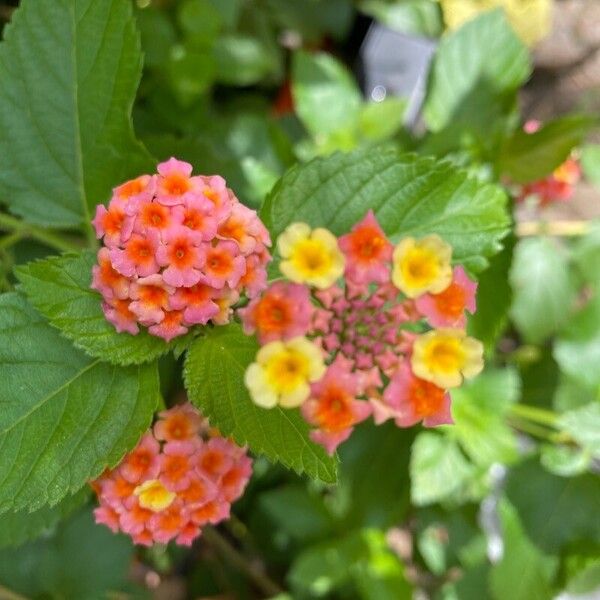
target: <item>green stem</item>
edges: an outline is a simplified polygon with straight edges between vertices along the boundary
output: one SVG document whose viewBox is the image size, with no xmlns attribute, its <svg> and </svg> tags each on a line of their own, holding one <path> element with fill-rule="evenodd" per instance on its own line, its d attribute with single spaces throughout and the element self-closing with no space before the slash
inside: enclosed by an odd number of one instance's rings
<svg viewBox="0 0 600 600">
<path fill-rule="evenodd" d="M 524 419 L 555 428 L 557 425 L 558 415 L 552 411 L 523 404 L 514 404 L 509 408 L 509 413 L 519 418 Z"/>
<path fill-rule="evenodd" d="M 203 530 L 203 537 L 207 543 L 215 548 L 230 564 L 246 574 L 251 581 L 264 593 L 268 596 L 274 596 L 282 592 L 282 589 L 263 571 L 261 567 L 253 564 L 242 554 L 224 537 L 213 527 L 206 526 Z"/>
<path fill-rule="evenodd" d="M 12 232 L 18 234 L 22 237 L 28 237 L 36 240 L 46 245 L 51 248 L 61 251 L 78 251 L 82 248 L 66 239 L 62 236 L 53 232 L 34 225 L 29 224 L 23 221 L 8 215 L 0 213 L 0 230 Z"/>
<path fill-rule="evenodd" d="M 541 426 L 519 418 L 515 417 L 509 419 L 509 422 L 512 427 L 524 433 L 529 434 L 541 439 L 551 442 L 555 442 L 555 433 Z"/>
<path fill-rule="evenodd" d="M 16 231 L 0 239 L 0 249 L 6 249 L 12 246 L 20 241 L 23 237 L 22 231 Z"/>
</svg>

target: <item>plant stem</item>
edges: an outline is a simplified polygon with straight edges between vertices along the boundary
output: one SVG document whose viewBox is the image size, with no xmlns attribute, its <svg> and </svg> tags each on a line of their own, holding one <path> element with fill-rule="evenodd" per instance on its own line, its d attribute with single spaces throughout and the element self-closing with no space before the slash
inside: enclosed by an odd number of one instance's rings
<svg viewBox="0 0 600 600">
<path fill-rule="evenodd" d="M 37 226 L 29 224 L 23 221 L 6 214 L 0 213 L 0 230 L 11 232 L 14 234 L 18 234 L 22 237 L 28 237 L 36 240 L 46 245 L 51 248 L 61 251 L 77 251 L 81 249 L 78 245 L 53 232 Z"/>
<path fill-rule="evenodd" d="M 510 407 L 509 412 L 516 417 L 519 418 L 531 421 L 554 428 L 557 426 L 558 415 L 552 411 L 523 404 L 515 404 Z"/>
<path fill-rule="evenodd" d="M 522 432 L 553 443 L 556 434 L 546 428 L 539 425 L 517 417 L 509 418 L 509 424 L 514 428 Z"/>
<path fill-rule="evenodd" d="M 586 221 L 553 221 L 549 222 L 537 221 L 524 221 L 516 224 L 516 230 L 517 236 L 522 237 L 541 235 L 547 235 L 564 237 L 585 235 L 590 231 L 591 227 L 590 222 Z"/>
<path fill-rule="evenodd" d="M 205 540 L 224 556 L 229 563 L 247 575 L 250 580 L 268 596 L 275 596 L 283 591 L 261 568 L 254 565 L 242 554 L 224 537 L 213 527 L 205 527 L 203 531 L 203 536 Z"/>
</svg>

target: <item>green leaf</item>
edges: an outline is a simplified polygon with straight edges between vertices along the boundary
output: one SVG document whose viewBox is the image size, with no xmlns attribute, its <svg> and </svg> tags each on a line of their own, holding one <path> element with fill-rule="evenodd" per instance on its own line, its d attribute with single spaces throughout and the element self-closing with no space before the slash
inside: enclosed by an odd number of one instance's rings
<svg viewBox="0 0 600 600">
<path fill-rule="evenodd" d="M 34 512 L 23 510 L 16 512 L 7 512 L 0 515 L 0 548 L 7 546 L 16 546 L 40 536 L 45 533 L 52 531 L 56 524 L 82 505 L 88 499 L 90 491 L 85 488 L 74 495 L 65 498 L 55 506 L 45 506 Z"/>
<path fill-rule="evenodd" d="M 502 11 L 496 10 L 484 14 L 468 22 L 458 30 L 443 37 L 438 47 L 430 74 L 428 89 L 424 110 L 424 118 L 431 131 L 438 131 L 451 122 L 454 113 L 460 111 L 461 105 L 468 98 L 472 103 L 480 90 L 501 98 L 512 95 L 529 76 L 530 68 L 528 50 L 515 34 L 506 19 Z"/>
<path fill-rule="evenodd" d="M 519 513 L 523 526 L 532 542 L 548 553 L 556 553 L 569 543 L 584 540 L 592 541 L 596 548 L 600 548 L 600 522 L 597 518 L 597 511 L 600 504 L 600 479 L 594 475 L 583 475 L 572 478 L 566 478 L 553 475 L 547 472 L 538 465 L 535 460 L 529 460 L 510 471 L 507 479 L 506 494 Z"/>
<path fill-rule="evenodd" d="M 336 235 L 344 234 L 365 215 L 368 209 L 372 209 L 387 234 L 395 241 L 404 236 L 437 233 L 454 247 L 454 260 L 467 264 L 470 269 L 480 270 L 487 265 L 487 258 L 499 250 L 499 240 L 506 234 L 509 222 L 505 209 L 506 196 L 498 186 L 480 183 L 449 163 L 401 153 L 393 149 L 373 148 L 313 160 L 308 164 L 294 167 L 285 174 L 267 198 L 261 211 L 261 217 L 275 239 L 290 223 L 303 221 L 311 225 L 329 228 Z"/>
<path fill-rule="evenodd" d="M 328 135 L 340 130 L 351 129 L 355 126 L 358 119 L 362 102 L 360 91 L 354 79 L 345 66 L 329 54 L 323 53 L 312 54 L 302 51 L 294 53 L 292 68 L 292 91 L 296 113 L 309 132 L 317 141 L 326 139 Z"/>
<path fill-rule="evenodd" d="M 428 432 L 421 432 L 417 437 L 413 445 L 410 465 L 411 483 L 411 499 L 415 505 L 422 506 L 434 503 L 449 498 L 458 492 L 463 492 L 474 473 L 474 468 L 468 462 L 454 441 L 442 435 Z"/>
<path fill-rule="evenodd" d="M 131 1 L 122 0 L 24 0 L 4 30 L 5 41 L 0 45 L 0 153 L 3 157 L 3 167 L 0 176 L 0 195 L 12 212 L 33 223 L 57 227 L 76 227 L 89 224 L 95 205 L 108 200 L 113 186 L 152 167 L 152 160 L 141 144 L 134 139 L 130 113 L 141 71 L 142 59 L 139 40 L 132 15 Z"/>
<path fill-rule="evenodd" d="M 378 141 L 386 139 L 397 133 L 402 126 L 408 102 L 402 98 L 389 97 L 379 102 L 367 102 L 362 106 L 358 125 L 360 134 L 367 140 L 372 141 Z"/>
<path fill-rule="evenodd" d="M 513 181 L 519 183 L 525 183 L 541 179 L 550 174 L 569 157 L 571 153 L 582 141 L 597 120 L 591 117 L 582 115 L 569 115 L 547 123 L 537 132 L 529 134 L 522 130 L 515 131 L 511 137 L 506 140 L 501 150 L 498 167 L 501 173 L 505 174 Z"/>
<path fill-rule="evenodd" d="M 568 446 L 545 444 L 541 446 L 540 457 L 540 463 L 551 473 L 564 477 L 570 477 L 584 473 L 590 467 L 592 457 L 589 451 Z"/>
<path fill-rule="evenodd" d="M 357 5 L 361 11 L 373 17 L 391 29 L 404 33 L 418 34 L 430 37 L 437 37 L 443 30 L 442 16 L 438 2 L 434 0 L 405 0 L 391 3 L 384 0 L 364 0 Z"/>
<path fill-rule="evenodd" d="M 581 150 L 581 164 L 585 178 L 591 183 L 597 186 L 600 186 L 600 144 L 587 144 Z"/>
<path fill-rule="evenodd" d="M 508 407 L 518 399 L 520 390 L 520 383 L 517 372 L 512 369 L 486 371 L 475 379 L 452 391 L 452 414 L 456 425 L 448 430 L 449 435 L 458 440 L 466 453 L 474 463 L 487 468 L 496 462 L 505 464 L 515 462 L 519 456 L 516 437 L 513 431 L 505 422 L 505 415 Z"/>
<path fill-rule="evenodd" d="M 589 232 L 574 243 L 572 247 L 572 259 L 583 278 L 584 282 L 594 285 L 600 293 L 600 222 L 594 222 L 591 227 Z"/>
<path fill-rule="evenodd" d="M 598 366 L 600 362 L 600 296 L 596 296 L 584 309 L 577 313 L 564 329 L 554 346 L 554 356 L 562 371 L 572 377 L 585 386 L 592 388 L 600 387 L 600 370 Z"/>
<path fill-rule="evenodd" d="M 112 324 L 107 321 L 101 308 L 102 299 L 99 293 L 90 288 L 92 267 L 97 262 L 93 252 L 85 251 L 80 254 L 66 254 L 34 262 L 18 267 L 15 271 L 23 289 L 32 305 L 79 348 L 91 355 L 114 364 L 127 365 L 148 362 L 165 353 L 184 338 L 180 338 L 168 344 L 163 340 L 149 334 L 141 327 L 139 334 L 118 333 Z"/>
<path fill-rule="evenodd" d="M 477 304 L 477 311 L 468 318 L 468 328 L 469 334 L 483 342 L 488 352 L 492 352 L 496 343 L 506 328 L 509 308 L 512 301 L 512 291 L 509 284 L 508 275 L 512 262 L 515 239 L 512 235 L 505 240 L 503 250 L 490 260 L 490 266 L 479 277 L 476 300 Z"/>
<path fill-rule="evenodd" d="M 159 386 L 156 365 L 123 368 L 115 367 L 91 358 L 78 351 L 52 328 L 18 295 L 12 293 L 0 296 L 0 379 L 3 383 L 2 409 L 0 416 L 0 511 L 29 509 L 34 510 L 47 504 L 53 505 L 81 488 L 88 481 L 97 477 L 107 466 L 112 467 L 134 446 L 141 434 L 150 424 L 159 396 Z"/>
<path fill-rule="evenodd" d="M 502 559 L 491 568 L 490 575 L 490 587 L 495 600 L 548 600 L 554 597 L 551 586 L 559 561 L 554 557 L 545 555 L 537 549 L 527 537 L 519 520 L 519 515 L 513 506 L 504 502 L 500 507 L 500 513 L 502 524 L 504 546 Z"/>
<path fill-rule="evenodd" d="M 240 327 L 233 324 L 208 330 L 205 335 L 196 339 L 187 353 L 184 370 L 185 385 L 190 399 L 222 434 L 232 437 L 240 445 L 248 445 L 253 452 L 265 455 L 269 460 L 281 462 L 284 466 L 329 483 L 335 483 L 337 460 L 328 456 L 322 448 L 308 439 L 309 427 L 297 410 L 282 409 L 278 407 L 271 409 L 263 409 L 254 404 L 249 396 L 243 381 L 246 368 L 253 361 L 258 350 L 258 345 L 254 338 L 244 335 Z"/>
<path fill-rule="evenodd" d="M 539 344 L 561 328 L 569 319 L 575 298 L 576 290 L 566 252 L 551 238 L 531 238 L 522 240 L 517 244 L 509 277 L 513 292 L 513 303 L 511 309 L 511 318 L 527 343 Z"/>
<path fill-rule="evenodd" d="M 591 403 L 577 409 L 563 413 L 558 420 L 558 426 L 567 433 L 583 448 L 588 450 L 594 455 L 600 457 L 600 401 Z"/>
<path fill-rule="evenodd" d="M 211 43 L 218 35 L 222 26 L 222 16 L 218 9 L 211 0 L 185 0 L 177 6 L 177 19 L 182 30 L 187 37 L 195 42 Z"/>
<path fill-rule="evenodd" d="M 0 552 L 0 582 L 14 591 L 32 598 L 103 600 L 117 594 L 117 590 L 125 584 L 129 567 L 133 557 L 133 545 L 125 536 L 112 534 L 106 527 L 95 525 L 90 509 L 76 513 L 51 539 L 39 540 L 16 549 L 7 549 Z"/>
</svg>

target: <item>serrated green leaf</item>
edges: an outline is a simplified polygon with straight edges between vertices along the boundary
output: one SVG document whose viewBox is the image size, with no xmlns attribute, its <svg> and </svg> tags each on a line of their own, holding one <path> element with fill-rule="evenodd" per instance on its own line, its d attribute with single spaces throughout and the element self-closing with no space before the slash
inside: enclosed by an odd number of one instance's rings
<svg viewBox="0 0 600 600">
<path fill-rule="evenodd" d="M 34 512 L 23 510 L 16 512 L 6 512 L 0 515 L 0 548 L 19 545 L 27 541 L 34 539 L 51 530 L 56 524 L 82 505 L 88 498 L 90 493 L 89 489 L 84 488 L 74 495 L 65 498 L 55 506 L 45 506 Z"/>
<path fill-rule="evenodd" d="M 512 95 L 530 75 L 529 52 L 513 31 L 501 10 L 496 10 L 484 14 L 470 21 L 456 31 L 443 37 L 437 49 L 430 75 L 426 100 L 424 108 L 424 118 L 431 131 L 438 131 L 451 122 L 454 113 L 460 110 L 462 103 L 468 100 L 473 103 L 480 89 L 487 95 L 483 96 L 489 101 L 489 93 L 500 98 Z"/>
<path fill-rule="evenodd" d="M 278 407 L 268 410 L 256 406 L 250 398 L 243 381 L 246 368 L 254 359 L 259 346 L 254 338 L 244 335 L 237 324 L 210 329 L 192 343 L 186 357 L 184 375 L 185 383 L 189 398 L 224 435 L 231 436 L 240 445 L 248 445 L 251 450 L 298 472 L 332 483 L 336 481 L 337 458 L 328 456 L 322 448 L 308 439 L 309 427 L 297 410 L 282 409 Z"/>
<path fill-rule="evenodd" d="M 34 510 L 48 504 L 53 505 L 81 488 L 87 481 L 96 477 L 108 466 L 112 467 L 134 446 L 141 434 L 150 424 L 159 396 L 159 386 L 156 365 L 123 368 L 112 366 L 87 356 L 76 349 L 33 310 L 21 296 L 12 293 L 0 296 L 0 379 L 3 383 L 2 406 L 0 413 L 0 511 L 29 509 Z"/>
<path fill-rule="evenodd" d="M 323 53 L 313 54 L 301 51 L 294 54 L 292 70 L 292 91 L 296 113 L 311 135 L 318 140 L 340 130 L 354 127 L 359 117 L 362 101 L 359 88 L 348 70 L 330 54 Z"/>
<path fill-rule="evenodd" d="M 106 201 L 115 185 L 152 167 L 152 160 L 141 144 L 134 139 L 130 113 L 141 70 L 142 56 L 133 18 L 131 2 L 124 0 L 24 0 L 4 30 L 5 41 L 0 45 L 0 153 L 3 157 L 3 167 L 0 173 L 0 195 L 12 212 L 33 223 L 57 227 L 75 227 L 89 223 L 95 205 Z"/>
<path fill-rule="evenodd" d="M 500 507 L 504 550 L 501 560 L 490 569 L 490 589 L 495 600 L 549 600 L 554 597 L 551 584 L 559 562 L 556 557 L 544 555 L 527 537 L 520 522 L 519 515 L 515 508 L 504 502 Z"/>
<path fill-rule="evenodd" d="M 437 233 L 452 245 L 454 259 L 467 265 L 471 269 L 480 270 L 487 265 L 487 258 L 500 249 L 499 241 L 507 233 L 509 221 L 505 208 L 506 194 L 497 186 L 480 183 L 449 163 L 401 153 L 393 149 L 361 149 L 349 154 L 338 154 L 325 158 L 317 158 L 305 165 L 297 166 L 287 172 L 267 198 L 261 211 L 261 217 L 275 239 L 292 222 L 303 221 L 313 226 L 327 227 L 336 235 L 344 234 L 366 214 L 367 210 L 372 209 L 387 234 L 395 241 L 404 236 Z"/>
<path fill-rule="evenodd" d="M 561 328 L 569 318 L 573 307 L 576 291 L 566 252 L 551 238 L 531 238 L 522 240 L 516 245 L 513 263 L 509 276 L 513 292 L 513 301 L 510 314 L 519 331 L 528 343 L 539 344 Z"/>
<path fill-rule="evenodd" d="M 151 361 L 162 355 L 175 346 L 180 346 L 186 338 L 177 338 L 170 343 L 151 335 L 142 327 L 136 336 L 126 333 L 118 333 L 112 324 L 107 321 L 101 309 L 102 298 L 99 293 L 90 288 L 92 267 L 97 262 L 93 252 L 85 251 L 80 254 L 66 254 L 27 264 L 16 269 L 16 274 L 31 304 L 49 320 L 51 325 L 57 328 L 79 348 L 93 356 L 114 364 L 126 365 L 139 364 Z"/>
<path fill-rule="evenodd" d="M 597 123 L 597 118 L 581 115 L 568 115 L 545 124 L 539 131 L 530 134 L 518 129 L 503 145 L 499 159 L 499 170 L 513 181 L 519 183 L 525 183 L 541 179 L 548 175 L 568 158 L 571 153 L 582 141 L 591 128 Z"/>
</svg>

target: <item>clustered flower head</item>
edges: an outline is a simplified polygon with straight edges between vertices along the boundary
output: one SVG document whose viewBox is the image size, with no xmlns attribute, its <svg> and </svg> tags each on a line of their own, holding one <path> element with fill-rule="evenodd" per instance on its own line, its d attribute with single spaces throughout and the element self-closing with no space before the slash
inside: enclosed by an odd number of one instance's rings
<svg viewBox="0 0 600 600">
<path fill-rule="evenodd" d="M 207 423 L 190 403 L 186 403 L 161 412 L 153 428 L 144 435 L 134 450 L 130 452 L 114 470 L 107 471 L 92 484 L 98 496 L 99 507 L 94 510 L 96 522 L 106 525 L 114 532 L 120 531 L 130 536 L 136 544 L 148 546 L 173 540 L 178 544 L 189 546 L 201 533 L 203 525 L 219 523 L 229 517 L 231 504 L 242 495 L 252 472 L 252 462 L 244 450 L 209 428 Z"/>
<path fill-rule="evenodd" d="M 312 427 L 311 438 L 333 453 L 338 445 L 350 436 L 355 425 L 371 416 L 378 425 L 391 418 L 402 428 L 421 422 L 428 427 L 452 422 L 449 389 L 460 386 L 464 379 L 477 375 L 483 369 L 483 348 L 480 342 L 465 334 L 466 312 L 474 313 L 476 285 L 461 266 L 451 266 L 452 247 L 435 234 L 416 239 L 408 236 L 393 247 L 370 210 L 363 220 L 338 239 L 326 229 L 312 229 L 305 223 L 293 223 L 278 237 L 277 246 L 281 259 L 280 268 L 286 279 L 275 282 L 239 312 L 246 334 L 256 334 L 261 346 L 255 360 L 246 370 L 245 383 L 254 402 L 263 407 L 301 407 L 301 413 Z"/>
<path fill-rule="evenodd" d="M 580 180 L 582 175 L 582 169 L 575 155 L 569 157 L 550 174 L 545 178 L 522 185 L 518 191 L 517 201 L 522 202 L 532 197 L 536 199 L 539 207 L 543 208 L 556 202 L 569 200 L 574 196 L 575 187 Z M 525 122 L 524 129 L 526 133 L 534 133 L 540 129 L 541 123 L 535 119 Z"/>
<path fill-rule="evenodd" d="M 142 175 L 115 188 L 108 207 L 99 204 L 93 223 L 97 236 L 105 244 L 98 253 L 98 264 L 93 269 L 92 288 L 102 293 L 104 314 L 117 330 L 137 334 L 141 325 L 148 328 L 149 333 L 168 341 L 187 332 L 192 325 L 225 324 L 230 320 L 231 308 L 243 292 L 252 299 L 266 287 L 266 265 L 271 258 L 267 249 L 270 245 L 269 234 L 254 211 L 241 204 L 220 176 L 192 176 L 191 164 L 172 158 L 158 165 L 158 174 Z"/>
</svg>

